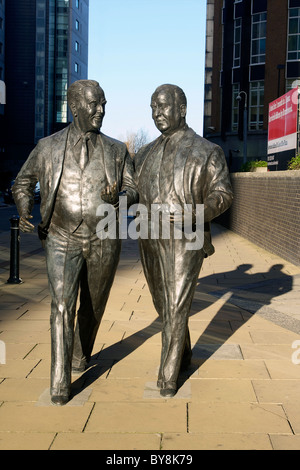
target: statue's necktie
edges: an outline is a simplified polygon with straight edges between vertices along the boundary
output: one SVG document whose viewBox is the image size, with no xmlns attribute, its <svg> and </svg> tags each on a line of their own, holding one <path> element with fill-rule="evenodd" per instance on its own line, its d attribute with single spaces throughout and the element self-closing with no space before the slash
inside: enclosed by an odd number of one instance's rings
<svg viewBox="0 0 300 470">
<path fill-rule="evenodd" d="M 82 137 L 82 145 L 79 163 L 81 170 L 83 171 L 86 166 L 88 162 L 88 143 L 87 143 L 90 137 L 87 135 L 86 135 Z"/>
</svg>

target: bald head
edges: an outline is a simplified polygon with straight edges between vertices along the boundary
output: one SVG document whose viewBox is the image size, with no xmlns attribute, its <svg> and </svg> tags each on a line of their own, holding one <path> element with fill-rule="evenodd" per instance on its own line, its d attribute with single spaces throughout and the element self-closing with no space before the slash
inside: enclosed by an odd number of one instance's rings
<svg viewBox="0 0 300 470">
<path fill-rule="evenodd" d="M 164 84 L 156 88 L 155 92 L 153 93 L 152 98 L 156 95 L 162 92 L 167 93 L 171 96 L 172 96 L 174 100 L 177 100 L 178 104 L 181 105 L 187 106 L 187 101 L 186 96 L 183 90 L 179 87 L 175 85 L 169 84 Z"/>
<path fill-rule="evenodd" d="M 184 127 L 186 123 L 185 119 L 186 115 L 186 108 L 187 102 L 186 97 L 182 89 L 175 85 L 165 84 L 158 87 L 153 94 L 151 99 L 152 117 L 157 128 L 164 135 L 169 136 L 178 130 Z"/>
</svg>

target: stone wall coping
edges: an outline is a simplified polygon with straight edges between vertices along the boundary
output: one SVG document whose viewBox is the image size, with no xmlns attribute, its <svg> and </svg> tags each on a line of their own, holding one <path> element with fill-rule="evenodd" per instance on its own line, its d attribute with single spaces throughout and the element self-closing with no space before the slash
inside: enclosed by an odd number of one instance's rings
<svg viewBox="0 0 300 470">
<path fill-rule="evenodd" d="M 293 178 L 300 179 L 300 170 L 284 170 L 282 171 L 278 171 L 256 172 L 240 172 L 230 173 L 230 176 L 236 178 L 277 178 Z"/>
</svg>

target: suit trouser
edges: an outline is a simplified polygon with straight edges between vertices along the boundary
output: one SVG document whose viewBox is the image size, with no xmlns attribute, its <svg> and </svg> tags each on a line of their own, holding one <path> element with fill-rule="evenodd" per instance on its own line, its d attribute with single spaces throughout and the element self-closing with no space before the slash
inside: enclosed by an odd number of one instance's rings
<svg viewBox="0 0 300 470">
<path fill-rule="evenodd" d="M 176 389 L 178 377 L 183 360 L 191 358 L 191 348 L 188 321 L 189 314 L 199 274 L 203 260 L 203 250 L 186 250 L 186 239 L 169 239 L 139 239 L 142 264 L 152 297 L 154 305 L 162 321 L 162 345 L 161 360 L 158 378 L 158 386 L 163 389 L 168 388 Z"/>
<path fill-rule="evenodd" d="M 100 323 L 104 312 L 119 260 L 121 245 L 120 240 L 113 240 L 109 239 L 101 240 L 95 237 L 92 241 L 87 237 L 83 237 L 79 234 L 68 235 L 63 229 L 55 228 L 55 233 L 49 232 L 45 245 L 49 286 L 51 297 L 51 316 L 50 320 L 51 328 L 51 395 L 70 394 L 72 358 L 74 351 L 75 361 L 89 360 Z M 80 285 L 81 291 L 81 300 L 78 312 L 74 346 L 74 324 L 76 304 Z"/>
</svg>

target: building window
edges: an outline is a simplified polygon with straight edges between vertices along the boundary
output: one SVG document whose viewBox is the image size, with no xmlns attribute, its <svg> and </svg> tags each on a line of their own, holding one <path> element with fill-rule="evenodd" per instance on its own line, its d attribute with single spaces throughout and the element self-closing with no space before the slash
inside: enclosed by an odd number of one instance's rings
<svg viewBox="0 0 300 470">
<path fill-rule="evenodd" d="M 78 10 L 79 8 L 79 0 L 76 0 L 76 6 Z"/>
<path fill-rule="evenodd" d="M 288 40 L 288 60 L 300 60 L 300 8 L 290 8 L 289 11 L 289 17 Z"/>
<path fill-rule="evenodd" d="M 78 52 L 79 52 L 79 42 L 77 41 L 75 41 L 75 51 Z"/>
<path fill-rule="evenodd" d="M 60 123 L 66 123 L 67 121 L 67 76 L 65 72 L 64 74 L 63 72 L 62 77 L 58 77 L 56 78 L 61 78 L 64 80 L 62 81 L 57 80 L 56 104 L 56 121 Z M 66 72 L 66 68 L 65 71 Z"/>
<path fill-rule="evenodd" d="M 79 67 L 78 63 L 75 63 L 75 72 L 78 73 L 79 71 Z"/>
<path fill-rule="evenodd" d="M 249 130 L 259 130 L 263 128 L 264 106 L 264 81 L 259 81 L 250 83 L 250 88 L 249 111 Z"/>
<path fill-rule="evenodd" d="M 287 79 L 286 82 L 286 92 L 287 92 L 297 87 L 300 87 L 300 80 L 298 79 L 293 78 L 291 79 Z"/>
<path fill-rule="evenodd" d="M 263 13 L 259 13 L 252 15 L 252 29 L 251 52 L 251 63 L 252 65 L 256 64 L 265 63 L 266 43 L 266 33 L 267 13 L 265 12 Z"/>
<path fill-rule="evenodd" d="M 242 20 L 243 19 L 239 18 L 234 21 L 234 41 L 233 62 L 233 67 L 240 67 L 241 47 L 241 38 Z"/>
<path fill-rule="evenodd" d="M 240 85 L 238 84 L 233 84 L 232 89 L 232 131 L 238 131 L 239 115 L 239 104 L 237 100 L 237 97 L 239 93 L 240 89 Z"/>
<path fill-rule="evenodd" d="M 75 25 L 76 30 L 79 31 L 79 22 L 80 21 L 76 20 Z"/>
</svg>

